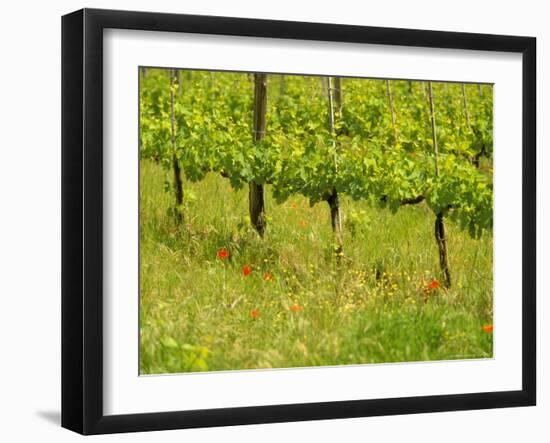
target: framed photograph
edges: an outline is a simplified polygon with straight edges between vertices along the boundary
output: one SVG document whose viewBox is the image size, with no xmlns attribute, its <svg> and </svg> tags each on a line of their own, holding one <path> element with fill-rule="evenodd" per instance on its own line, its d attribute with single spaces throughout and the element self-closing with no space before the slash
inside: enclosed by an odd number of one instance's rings
<svg viewBox="0 0 550 443">
<path fill-rule="evenodd" d="M 83 434 L 93 434 L 536 405 L 536 281 L 535 78 L 536 42 L 534 38 L 235 18 L 84 9 L 62 17 L 62 426 Z"/>
</svg>

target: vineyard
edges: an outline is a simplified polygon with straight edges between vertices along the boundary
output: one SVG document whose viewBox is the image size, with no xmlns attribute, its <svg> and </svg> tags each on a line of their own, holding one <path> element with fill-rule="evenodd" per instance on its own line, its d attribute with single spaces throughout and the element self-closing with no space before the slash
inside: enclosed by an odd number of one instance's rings
<svg viewBox="0 0 550 443">
<path fill-rule="evenodd" d="M 147 374 L 198 371 L 372 363 L 492 357 L 492 347 L 493 93 L 491 85 L 288 75 L 235 73 L 143 68 L 140 72 L 140 370 Z"/>
</svg>

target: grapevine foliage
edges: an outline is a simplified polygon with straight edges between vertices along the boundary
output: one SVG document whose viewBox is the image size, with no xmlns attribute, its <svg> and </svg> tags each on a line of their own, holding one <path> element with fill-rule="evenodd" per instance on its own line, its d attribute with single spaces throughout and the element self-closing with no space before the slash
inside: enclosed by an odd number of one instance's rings
<svg viewBox="0 0 550 443">
<path fill-rule="evenodd" d="M 343 109 L 336 121 L 334 136 L 328 129 L 327 83 L 319 77 L 268 75 L 267 132 L 261 142 L 253 143 L 252 125 L 253 111 L 253 75 L 238 73 L 213 73 L 201 71 L 180 71 L 175 85 L 176 153 L 186 180 L 199 181 L 209 172 L 221 173 L 236 189 L 252 181 L 261 184 L 270 184 L 274 197 L 281 202 L 294 194 L 302 194 L 314 204 L 325 199 L 334 188 L 339 193 L 396 211 L 405 203 L 424 201 L 436 213 L 445 213 L 474 237 L 479 237 L 484 230 L 492 227 L 493 194 L 492 189 L 492 90 L 491 86 L 465 85 L 464 93 L 460 84 L 433 83 L 439 154 L 438 158 L 439 176 L 435 175 L 435 162 L 428 100 L 422 82 L 391 81 L 397 138 L 395 140 L 385 80 L 343 79 Z M 154 159 L 169 168 L 171 163 L 170 86 L 168 70 L 149 69 L 140 87 L 140 135 L 141 157 Z"/>
</svg>

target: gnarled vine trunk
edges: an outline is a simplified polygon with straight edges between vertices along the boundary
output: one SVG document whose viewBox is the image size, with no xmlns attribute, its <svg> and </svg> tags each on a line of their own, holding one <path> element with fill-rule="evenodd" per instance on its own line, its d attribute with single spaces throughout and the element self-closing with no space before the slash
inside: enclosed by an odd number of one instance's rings
<svg viewBox="0 0 550 443">
<path fill-rule="evenodd" d="M 451 286 L 451 278 L 447 250 L 447 243 L 444 222 L 444 213 L 442 211 L 436 214 L 435 227 L 435 236 L 439 252 L 440 266 L 444 279 L 444 286 L 448 288 Z M 432 135 L 432 139 L 434 151 L 434 164 L 436 177 L 439 177 L 439 166 L 438 164 L 439 156 L 436 131 L 435 108 L 434 106 L 432 84 L 430 80 L 428 83 L 428 95 L 430 107 Z"/>
<path fill-rule="evenodd" d="M 331 218 L 331 224 L 335 237 L 336 248 L 335 252 L 339 258 L 343 251 L 343 232 L 342 227 L 341 212 L 339 202 L 338 192 L 334 189 L 330 195 L 327 199 L 327 202 L 330 208 Z"/>
<path fill-rule="evenodd" d="M 443 274 L 446 288 L 451 286 L 451 278 L 448 260 L 447 248 L 447 244 L 444 221 L 443 218 L 444 216 L 442 212 L 441 212 L 436 215 L 435 226 L 435 238 L 438 245 L 440 266 L 441 270 Z"/>
<path fill-rule="evenodd" d="M 335 171 L 338 170 L 336 151 L 335 114 L 335 102 L 336 100 L 336 111 L 340 116 L 342 106 L 341 83 L 339 78 L 337 83 L 338 88 L 333 88 L 333 79 L 329 76 L 327 80 L 328 90 L 329 112 L 329 130 L 333 137 L 333 147 L 335 152 L 333 159 Z M 342 256 L 343 250 L 343 242 L 342 217 L 337 190 L 333 189 L 327 200 L 331 213 L 331 223 L 335 238 L 335 252 L 338 259 Z M 335 89 L 337 89 L 337 95 L 335 90 Z"/>
<path fill-rule="evenodd" d="M 254 106 L 253 129 L 253 141 L 256 143 L 265 137 L 266 125 L 267 89 L 267 75 L 256 73 L 254 76 Z M 251 224 L 262 238 L 265 231 L 265 213 L 264 190 L 263 185 L 255 182 L 249 182 L 249 213 Z"/>
<path fill-rule="evenodd" d="M 183 220 L 183 215 L 181 211 L 181 207 L 183 202 L 183 185 L 181 175 L 181 171 L 177 157 L 176 150 L 176 140 L 175 142 L 176 134 L 175 116 L 174 105 L 174 92 L 176 81 L 177 72 L 174 70 L 169 70 L 170 80 L 170 110 L 171 132 L 172 162 L 174 178 L 174 182 L 176 202 L 174 213 L 175 213 L 176 219 L 180 224 Z"/>
</svg>

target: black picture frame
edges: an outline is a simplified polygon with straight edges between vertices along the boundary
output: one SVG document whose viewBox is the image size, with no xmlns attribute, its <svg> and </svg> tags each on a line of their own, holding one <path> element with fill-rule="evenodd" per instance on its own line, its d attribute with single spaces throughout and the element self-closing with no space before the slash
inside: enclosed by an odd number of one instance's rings
<svg viewBox="0 0 550 443">
<path fill-rule="evenodd" d="M 524 406 L 536 404 L 536 38 L 524 37 L 386 28 L 158 13 L 83 9 L 64 16 L 62 20 L 62 426 L 82 434 L 95 434 L 326 419 Z M 289 404 L 122 415 L 103 415 L 103 302 L 102 298 L 103 270 L 103 150 L 102 146 L 103 128 L 103 30 L 109 28 L 324 41 L 507 52 L 522 54 L 523 78 L 522 116 L 523 196 L 522 263 L 522 389 L 517 391 L 491 392 L 299 404 Z"/>
</svg>

